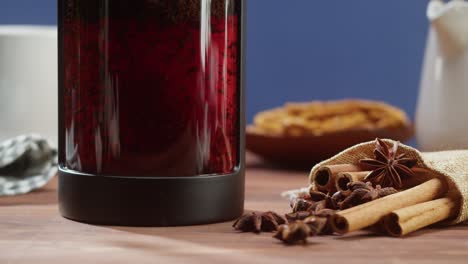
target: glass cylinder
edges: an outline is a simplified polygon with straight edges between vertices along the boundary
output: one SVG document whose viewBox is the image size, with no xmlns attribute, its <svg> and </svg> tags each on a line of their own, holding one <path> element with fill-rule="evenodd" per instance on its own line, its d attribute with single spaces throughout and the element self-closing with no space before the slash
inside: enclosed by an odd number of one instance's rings
<svg viewBox="0 0 468 264">
<path fill-rule="evenodd" d="M 62 170 L 94 175 L 145 177 L 175 177 L 234 173 L 238 169 L 241 157 L 240 123 L 242 118 L 240 41 L 241 31 L 241 0 L 62 0 L 62 83 L 59 94 L 60 110 L 60 154 L 59 163 Z"/>
<path fill-rule="evenodd" d="M 63 217 L 87 223 L 140 226 L 166 226 L 200 224 L 231 220 L 242 214 L 244 207 L 244 139 L 245 131 L 243 89 L 243 35 L 245 0 L 59 0 L 59 208 Z"/>
</svg>

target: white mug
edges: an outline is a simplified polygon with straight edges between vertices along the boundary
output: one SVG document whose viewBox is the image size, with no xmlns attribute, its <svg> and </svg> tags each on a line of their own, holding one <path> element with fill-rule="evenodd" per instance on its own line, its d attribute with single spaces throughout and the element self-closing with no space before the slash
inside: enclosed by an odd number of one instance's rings
<svg viewBox="0 0 468 264">
<path fill-rule="evenodd" d="M 57 27 L 45 26 L 29 26 L 9 25 L 0 27 L 0 141 L 22 134 L 36 133 L 46 137 L 56 144 L 57 140 L 57 67 Z"/>
</svg>

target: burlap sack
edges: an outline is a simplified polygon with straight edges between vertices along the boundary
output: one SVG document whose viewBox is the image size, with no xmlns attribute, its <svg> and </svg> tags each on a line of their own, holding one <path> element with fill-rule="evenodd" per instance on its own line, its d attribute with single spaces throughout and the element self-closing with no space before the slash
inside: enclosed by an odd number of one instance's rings
<svg viewBox="0 0 468 264">
<path fill-rule="evenodd" d="M 433 172 L 433 177 L 442 177 L 446 178 L 449 184 L 451 192 L 456 192 L 461 194 L 461 199 L 459 212 L 457 218 L 449 223 L 454 224 L 461 223 L 468 220 L 468 150 L 447 151 L 439 152 L 430 152 L 422 153 L 411 147 L 401 144 L 399 149 L 399 153 L 407 153 L 408 157 L 416 158 L 418 162 L 417 166 L 427 169 Z M 329 159 L 322 162 L 313 167 L 309 178 L 311 185 L 313 182 L 313 176 L 320 166 L 324 165 L 345 164 L 358 164 L 360 159 L 373 157 L 373 151 L 375 148 L 375 141 L 363 143 L 350 148 Z M 392 141 L 384 140 L 391 145 Z"/>
</svg>

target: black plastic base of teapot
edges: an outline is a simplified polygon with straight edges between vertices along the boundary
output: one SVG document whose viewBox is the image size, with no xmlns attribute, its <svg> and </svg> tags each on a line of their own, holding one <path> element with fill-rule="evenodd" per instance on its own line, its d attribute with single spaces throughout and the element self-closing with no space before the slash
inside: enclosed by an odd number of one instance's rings
<svg viewBox="0 0 468 264">
<path fill-rule="evenodd" d="M 202 176 L 195 177 L 157 178 L 118 177 L 86 175 L 64 170 L 59 170 L 59 203 L 60 213 L 66 218 L 73 220 L 92 224 L 105 225 L 132 226 L 174 226 L 204 224 L 233 220 L 243 214 L 244 204 L 244 169 L 240 169 L 237 173 L 226 175 Z"/>
</svg>

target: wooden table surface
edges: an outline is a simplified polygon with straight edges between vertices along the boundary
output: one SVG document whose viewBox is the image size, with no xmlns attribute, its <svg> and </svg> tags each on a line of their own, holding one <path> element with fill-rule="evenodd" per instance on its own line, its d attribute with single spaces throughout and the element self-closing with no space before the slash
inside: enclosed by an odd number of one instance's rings
<svg viewBox="0 0 468 264">
<path fill-rule="evenodd" d="M 270 233 L 258 235 L 247 233 L 242 234 L 234 232 L 231 227 L 232 222 L 201 226 L 166 228 L 145 228 L 94 226 L 66 220 L 59 215 L 57 206 L 56 179 L 45 188 L 27 195 L 0 198 L 0 264 L 33 263 L 63 263 L 67 264 L 84 263 L 220 263 L 374 263 L 468 263 L 468 226 L 457 226 L 441 230 L 433 229 L 422 231 L 403 239 L 376 236 L 370 233 L 361 232 L 345 236 L 312 237 L 309 244 L 301 246 L 286 246 L 272 239 Z M 288 202 L 279 196 L 281 191 L 306 186 L 307 171 L 289 171 L 269 168 L 256 159 L 249 155 L 248 162 L 246 193 L 246 210 L 273 210 L 284 213 L 289 210 Z"/>
</svg>

